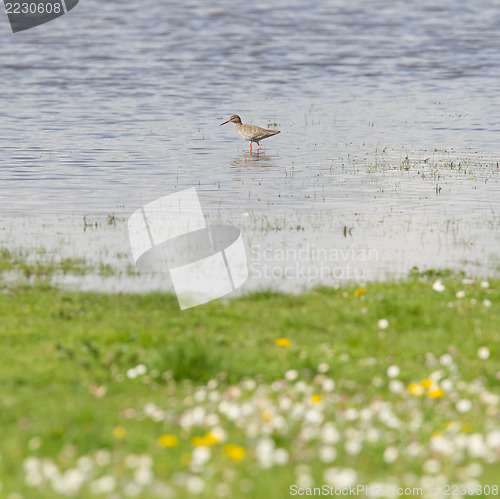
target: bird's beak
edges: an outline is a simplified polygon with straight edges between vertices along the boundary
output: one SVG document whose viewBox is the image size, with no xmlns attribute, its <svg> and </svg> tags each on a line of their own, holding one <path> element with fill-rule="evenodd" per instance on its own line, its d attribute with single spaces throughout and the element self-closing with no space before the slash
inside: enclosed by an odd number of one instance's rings
<svg viewBox="0 0 500 499">
<path fill-rule="evenodd" d="M 232 120 L 229 120 L 225 122 L 220 124 L 220 126 L 221 126 L 230 122 Z"/>
</svg>

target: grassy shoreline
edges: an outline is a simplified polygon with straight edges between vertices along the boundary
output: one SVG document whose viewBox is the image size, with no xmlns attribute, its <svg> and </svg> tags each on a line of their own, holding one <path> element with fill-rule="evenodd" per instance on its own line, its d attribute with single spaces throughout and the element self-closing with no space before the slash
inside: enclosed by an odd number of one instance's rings
<svg viewBox="0 0 500 499">
<path fill-rule="evenodd" d="M 5 497 L 41 498 L 70 495 L 77 497 L 238 497 L 289 496 L 289 486 L 377 482 L 413 486 L 445 483 L 494 484 L 500 459 L 499 407 L 500 281 L 466 283 L 452 275 L 433 288 L 434 278 L 370 284 L 364 288 L 314 289 L 302 295 L 262 293 L 210 304 L 181 312 L 174 296 L 157 293 L 118 295 L 62 291 L 45 285 L 4 287 L 0 300 L 0 372 L 4 407 L 0 415 L 4 435 L 1 444 L 0 480 Z"/>
</svg>

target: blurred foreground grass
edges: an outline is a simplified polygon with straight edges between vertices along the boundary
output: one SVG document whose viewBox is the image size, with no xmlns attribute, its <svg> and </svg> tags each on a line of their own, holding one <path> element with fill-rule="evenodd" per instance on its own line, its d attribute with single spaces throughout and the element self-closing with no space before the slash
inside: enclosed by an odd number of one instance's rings
<svg viewBox="0 0 500 499">
<path fill-rule="evenodd" d="M 371 284 L 365 289 L 318 289 L 299 296 L 263 293 L 180 311 L 175 297 L 163 294 L 121 295 L 69 292 L 43 286 L 5 286 L 0 297 L 0 377 L 1 383 L 0 496 L 12 499 L 68 497 L 144 498 L 163 497 L 289 497 L 290 485 L 347 487 L 358 484 L 422 488 L 424 497 L 429 488 L 455 482 L 479 493 L 478 485 L 499 485 L 500 449 L 500 282 L 471 283 L 452 276 L 433 286 L 434 280 L 411 279 L 407 282 Z"/>
</svg>

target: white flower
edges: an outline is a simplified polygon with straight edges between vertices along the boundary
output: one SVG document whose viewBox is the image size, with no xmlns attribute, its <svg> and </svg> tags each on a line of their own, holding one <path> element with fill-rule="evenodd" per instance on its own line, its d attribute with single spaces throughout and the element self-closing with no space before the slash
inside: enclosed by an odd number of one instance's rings
<svg viewBox="0 0 500 499">
<path fill-rule="evenodd" d="M 143 364 L 138 364 L 135 369 L 136 369 L 136 373 L 139 375 L 144 375 L 147 371 L 147 369 L 145 365 Z"/>
<path fill-rule="evenodd" d="M 97 451 L 96 451 L 94 455 L 94 460 L 98 466 L 106 466 L 110 464 L 111 462 L 111 455 L 109 451 L 105 449 L 101 449 Z"/>
<path fill-rule="evenodd" d="M 444 285 L 443 284 L 441 279 L 438 279 L 433 283 L 432 288 L 432 289 L 438 292 L 442 292 L 446 289 Z"/>
<path fill-rule="evenodd" d="M 356 471 L 350 468 L 327 468 L 324 472 L 323 477 L 325 481 L 330 485 L 336 488 L 348 488 L 352 486 L 356 483 L 357 479 L 357 475 Z"/>
<path fill-rule="evenodd" d="M 344 414 L 345 421 L 354 421 L 358 419 L 359 415 L 358 410 L 355 408 L 347 408 Z"/>
<path fill-rule="evenodd" d="M 486 443 L 489 448 L 495 450 L 500 451 L 500 430 L 493 430 L 486 435 Z"/>
<path fill-rule="evenodd" d="M 387 329 L 389 325 L 389 321 L 386 319 L 379 319 L 377 323 L 379 329 L 383 330 Z"/>
<path fill-rule="evenodd" d="M 392 378 L 396 378 L 400 373 L 400 369 L 399 367 L 395 365 L 392 365 L 388 368 L 387 373 L 388 377 Z"/>
<path fill-rule="evenodd" d="M 278 465 L 279 465 L 283 466 L 287 464 L 289 459 L 289 455 L 287 451 L 283 448 L 279 448 L 274 451 L 274 462 Z"/>
<path fill-rule="evenodd" d="M 397 380 L 392 380 L 389 384 L 389 389 L 392 393 L 397 394 L 399 394 L 403 392 L 404 390 L 404 385 L 401 381 Z"/>
<path fill-rule="evenodd" d="M 423 463 L 423 471 L 430 474 L 434 474 L 438 473 L 441 467 L 441 463 L 438 460 L 434 459 L 429 459 Z"/>
<path fill-rule="evenodd" d="M 59 478 L 61 474 L 57 465 L 50 459 L 44 459 L 42 462 L 42 472 L 46 479 L 51 481 L 55 480 Z M 79 463 L 85 457 L 81 457 L 77 462 L 77 466 L 80 467 Z M 91 463 L 92 468 L 93 462 L 90 457 Z"/>
<path fill-rule="evenodd" d="M 484 346 L 483 346 L 478 349 L 477 354 L 479 358 L 484 360 L 489 358 L 490 354 L 490 351 L 488 347 Z"/>
<path fill-rule="evenodd" d="M 456 293 L 456 297 L 459 298 L 464 298 L 466 294 L 465 295 L 465 291 L 461 290 Z"/>
<path fill-rule="evenodd" d="M 188 476 L 185 482 L 185 486 L 188 492 L 192 494 L 200 494 L 205 488 L 205 483 L 203 479 L 197 476 Z"/>
<path fill-rule="evenodd" d="M 258 441 L 255 450 L 256 456 L 259 463 L 261 467 L 265 469 L 272 467 L 274 458 L 274 452 L 275 444 L 273 439 L 267 438 L 263 438 Z"/>
<path fill-rule="evenodd" d="M 329 369 L 330 367 L 328 363 L 320 363 L 317 368 L 318 372 L 321 373 L 326 373 Z"/>
<path fill-rule="evenodd" d="M 470 400 L 466 399 L 462 399 L 457 402 L 456 406 L 456 410 L 461 413 L 465 413 L 470 411 L 472 407 L 472 404 Z"/>
<path fill-rule="evenodd" d="M 340 434 L 336 428 L 335 427 L 333 423 L 327 422 L 323 427 L 321 435 L 322 441 L 327 444 L 333 444 L 337 443 L 340 439 Z"/>
<path fill-rule="evenodd" d="M 453 363 L 453 359 L 451 355 L 447 354 L 443 354 L 440 358 L 439 361 L 442 366 L 449 366 Z"/>
<path fill-rule="evenodd" d="M 132 498 L 136 497 L 140 495 L 142 491 L 142 489 L 140 485 L 134 482 L 128 482 L 130 483 L 126 483 L 123 487 L 123 492 L 126 497 Z"/>
<path fill-rule="evenodd" d="M 30 457 L 25 458 L 23 462 L 23 467 L 26 472 L 34 471 L 38 471 L 40 468 L 41 464 L 38 458 L 37 458 L 33 456 L 28 456 Z"/>
<path fill-rule="evenodd" d="M 141 467 L 137 469 L 136 470 L 134 474 L 134 481 L 141 486 L 145 486 L 150 485 L 153 481 L 154 477 L 153 473 L 150 468 L 145 467 Z M 201 448 L 202 447 L 194 449 L 197 450 Z"/>
<path fill-rule="evenodd" d="M 288 370 L 285 374 L 285 379 L 288 381 L 293 381 L 298 378 L 298 371 L 296 370 Z"/>
<path fill-rule="evenodd" d="M 192 453 L 192 462 L 198 465 L 204 465 L 211 457 L 211 451 L 208 447 L 202 446 L 195 448 Z"/>
<path fill-rule="evenodd" d="M 325 463 L 329 463 L 335 460 L 337 456 L 337 452 L 335 448 L 331 446 L 322 446 L 319 450 L 318 455 L 320 460 Z"/>
<path fill-rule="evenodd" d="M 384 452 L 383 458 L 386 463 L 394 463 L 396 460 L 399 454 L 399 452 L 397 448 L 393 446 L 389 447 L 387 447 Z"/>
<path fill-rule="evenodd" d="M 489 288 L 489 282 L 485 281 L 481 281 L 480 286 L 485 289 L 488 288 Z"/>
<path fill-rule="evenodd" d="M 326 392 L 330 392 L 334 391 L 335 387 L 335 383 L 334 380 L 327 378 L 326 378 L 322 380 L 322 389 Z"/>
<path fill-rule="evenodd" d="M 473 458 L 480 458 L 484 457 L 487 451 L 487 448 L 484 441 L 483 435 L 479 434 L 480 433 L 476 433 L 469 436 L 467 444 L 468 445 L 469 455 Z"/>
<path fill-rule="evenodd" d="M 313 487 L 314 483 L 314 481 L 311 475 L 307 473 L 302 473 L 297 475 L 297 479 L 296 479 L 298 487 L 306 489 L 311 488 Z"/>
<path fill-rule="evenodd" d="M 358 440 L 347 440 L 345 444 L 345 452 L 350 455 L 357 455 L 361 452 L 362 448 L 362 443 Z"/>
<path fill-rule="evenodd" d="M 482 301 L 482 305 L 487 308 L 491 307 L 492 304 L 490 300 L 486 299 L 485 299 Z"/>
</svg>

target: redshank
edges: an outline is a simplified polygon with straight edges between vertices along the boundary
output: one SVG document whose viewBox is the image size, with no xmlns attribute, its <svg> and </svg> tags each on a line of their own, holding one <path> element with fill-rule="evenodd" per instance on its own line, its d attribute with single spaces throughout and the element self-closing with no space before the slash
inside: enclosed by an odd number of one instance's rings
<svg viewBox="0 0 500 499">
<path fill-rule="evenodd" d="M 241 119 L 238 115 L 232 115 L 229 120 L 221 124 L 221 126 L 230 122 L 235 123 L 237 132 L 241 137 L 250 142 L 250 151 L 252 151 L 252 141 L 258 144 L 260 150 L 261 148 L 260 141 L 272 136 L 281 133 L 277 130 L 271 130 L 262 128 L 254 125 L 248 124 L 242 124 Z"/>
</svg>

